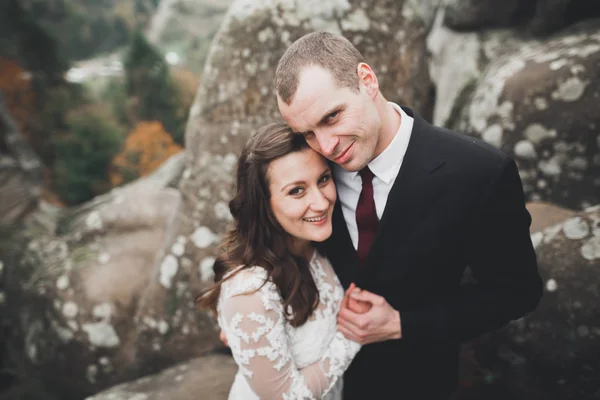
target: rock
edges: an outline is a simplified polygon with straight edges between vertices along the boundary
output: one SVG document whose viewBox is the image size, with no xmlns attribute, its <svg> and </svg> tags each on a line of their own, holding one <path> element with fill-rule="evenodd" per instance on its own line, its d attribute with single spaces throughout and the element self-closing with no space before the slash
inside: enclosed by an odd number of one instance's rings
<svg viewBox="0 0 600 400">
<path fill-rule="evenodd" d="M 0 228 L 5 229 L 14 225 L 30 212 L 37 207 L 38 201 L 41 193 L 42 175 L 42 164 L 20 132 L 6 107 L 1 92 L 0 95 Z"/>
<path fill-rule="evenodd" d="M 444 25 L 458 31 L 474 31 L 482 29 L 501 27 L 517 27 L 538 37 L 543 37 L 555 33 L 564 28 L 583 20 L 600 16 L 600 7 L 594 1 L 576 0 L 511 0 L 500 3 L 489 0 L 447 0 L 445 4 L 446 8 L 446 14 L 444 20 Z"/>
<path fill-rule="evenodd" d="M 562 208 L 549 203 L 537 202 L 532 202 L 527 204 L 527 208 L 532 217 L 532 221 L 530 229 L 531 233 L 539 232 L 546 228 L 556 225 L 560 222 L 572 217 L 577 213 L 576 211 Z"/>
<path fill-rule="evenodd" d="M 466 346 L 463 356 L 464 366 L 463 381 L 471 382 L 470 388 L 463 388 L 460 399 L 477 398 L 468 396 L 490 385 L 497 391 L 505 393 L 504 398 L 517 399 L 593 399 L 600 395 L 600 316 L 597 305 L 600 301 L 600 205 L 586 210 L 532 234 L 532 239 L 536 248 L 540 272 L 545 284 L 544 296 L 536 310 L 495 333 L 489 334 Z"/>
<path fill-rule="evenodd" d="M 597 2 L 582 0 L 536 0 L 534 14 L 531 20 L 528 24 L 528 30 L 538 36 L 548 35 L 558 31 L 563 28 L 575 23 L 586 19 L 595 18 L 600 16 L 600 8 Z"/>
<path fill-rule="evenodd" d="M 476 85 L 472 95 L 462 110 L 456 130 L 481 138 L 499 148 L 516 159 L 528 201 L 543 201 L 574 209 L 582 209 L 600 202 L 600 138 L 598 131 L 600 116 L 596 111 L 600 90 L 600 80 L 597 75 L 597 67 L 600 60 L 600 20 L 594 20 L 580 25 L 551 39 L 543 41 L 531 40 L 523 43 L 520 50 L 494 59 Z"/>
<path fill-rule="evenodd" d="M 158 270 L 142 300 L 137 319 L 166 320 L 171 339 L 157 356 L 163 353 L 171 355 L 173 360 L 184 360 L 199 353 L 208 339 L 200 334 L 208 330 L 205 320 L 193 304 L 193 298 L 212 282 L 212 264 L 219 251 L 220 240 L 232 221 L 228 210 L 234 169 L 240 149 L 252 132 L 264 124 L 280 118 L 273 89 L 273 77 L 277 62 L 287 46 L 304 34 L 314 30 L 327 30 L 342 33 L 359 48 L 377 73 L 383 92 L 390 100 L 413 106 L 419 112 L 427 112 L 430 83 L 426 66 L 425 37 L 433 21 L 436 0 L 420 1 L 409 0 L 395 2 L 372 0 L 356 3 L 340 0 L 326 2 L 313 0 L 300 2 L 238 0 L 233 3 L 212 45 L 204 71 L 204 78 L 191 111 L 186 134 L 186 169 L 180 186 L 182 201 Z M 157 339 L 161 341 L 159 332 L 142 324 L 138 344 L 151 349 Z M 216 341 L 218 330 L 213 321 L 213 336 Z"/>
<path fill-rule="evenodd" d="M 88 400 L 157 400 L 161 399 L 178 400 L 194 400 L 200 398 L 204 400 L 226 400 L 236 372 L 238 367 L 229 355 L 215 354 L 187 361 L 163 371 L 155 375 L 144 377 L 135 381 L 122 384 L 85 399 Z"/>
<path fill-rule="evenodd" d="M 448 28 L 442 23 L 450 6 L 439 8 L 432 28 L 427 38 L 427 48 L 430 54 L 429 63 L 429 70 L 432 81 L 435 85 L 436 98 L 433 113 L 433 123 L 437 125 L 452 128 L 456 127 L 462 109 L 469 100 L 486 68 L 491 61 L 522 46 L 524 41 L 517 32 L 507 29 L 500 29 L 469 32 L 459 32 Z"/>
<path fill-rule="evenodd" d="M 163 320 L 138 320 L 134 319 L 141 298 L 153 276 L 160 249 L 164 244 L 168 225 L 173 219 L 180 200 L 179 192 L 170 186 L 177 184 L 183 168 L 183 155 L 175 155 L 152 175 L 110 192 L 72 210 L 56 210 L 44 205 L 26 220 L 24 229 L 2 243 L 3 249 L 10 249 L 9 253 L 2 251 L 4 275 L 6 317 L 13 329 L 10 346 L 24 349 L 29 376 L 42 376 L 44 384 L 61 398 L 81 398 L 99 390 L 153 371 L 162 365 L 146 365 L 140 361 L 151 357 L 138 348 L 137 326 L 143 324 L 159 331 L 162 342 L 167 342 L 170 328 Z M 155 353 L 161 346 L 161 342 L 151 351 Z M 203 349 L 215 347 L 208 342 Z"/>
<path fill-rule="evenodd" d="M 505 27 L 513 25 L 516 21 L 519 13 L 522 9 L 523 1 L 519 0 L 510 0 L 499 3 L 492 0 L 448 0 L 445 5 L 446 11 L 443 22 L 445 26 L 454 30 L 461 31 L 473 31 L 481 28 L 500 27 Z"/>
</svg>

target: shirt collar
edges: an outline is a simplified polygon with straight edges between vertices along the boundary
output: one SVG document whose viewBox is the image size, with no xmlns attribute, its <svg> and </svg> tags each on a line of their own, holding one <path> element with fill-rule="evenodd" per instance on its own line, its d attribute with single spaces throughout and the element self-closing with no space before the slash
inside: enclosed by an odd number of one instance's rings
<svg viewBox="0 0 600 400">
<path fill-rule="evenodd" d="M 412 118 L 399 106 L 392 102 L 387 102 L 401 115 L 401 123 L 394 137 L 388 146 L 375 158 L 367 165 L 377 178 L 388 184 L 395 178 L 398 168 L 402 161 L 404 156 L 405 142 L 409 140 L 412 127 Z M 346 172 L 351 180 L 357 178 L 359 171 L 353 172 Z"/>
</svg>

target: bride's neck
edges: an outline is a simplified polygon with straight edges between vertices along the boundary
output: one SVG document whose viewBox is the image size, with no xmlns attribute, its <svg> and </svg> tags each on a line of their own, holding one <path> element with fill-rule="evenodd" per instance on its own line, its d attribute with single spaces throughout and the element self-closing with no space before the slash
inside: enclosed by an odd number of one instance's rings
<svg viewBox="0 0 600 400">
<path fill-rule="evenodd" d="M 292 239 L 290 246 L 290 251 L 295 255 L 303 258 L 310 262 L 314 252 L 314 246 L 310 241 L 306 240 Z"/>
</svg>

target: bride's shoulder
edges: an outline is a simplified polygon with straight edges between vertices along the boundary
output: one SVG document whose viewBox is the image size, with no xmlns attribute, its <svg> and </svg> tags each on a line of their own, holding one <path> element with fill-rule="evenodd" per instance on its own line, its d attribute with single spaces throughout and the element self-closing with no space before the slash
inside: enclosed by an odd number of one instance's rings
<svg viewBox="0 0 600 400">
<path fill-rule="evenodd" d="M 224 281 L 222 285 L 222 294 L 225 297 L 229 297 L 242 294 L 251 294 L 257 291 L 271 291 L 275 286 L 269 278 L 267 272 L 263 267 L 257 266 L 248 266 L 240 265 L 227 273 L 224 277 Z"/>
</svg>

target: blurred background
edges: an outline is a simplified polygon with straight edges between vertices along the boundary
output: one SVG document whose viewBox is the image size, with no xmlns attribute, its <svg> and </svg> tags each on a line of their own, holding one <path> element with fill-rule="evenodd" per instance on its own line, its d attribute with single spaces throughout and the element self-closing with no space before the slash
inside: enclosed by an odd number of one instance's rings
<svg viewBox="0 0 600 400">
<path fill-rule="evenodd" d="M 196 310 L 192 299 L 212 281 L 212 264 L 219 251 L 219 242 L 232 220 L 228 207 L 235 163 L 241 146 L 256 128 L 279 117 L 272 86 L 275 64 L 287 46 L 305 33 L 322 29 L 345 35 L 363 54 L 376 73 L 386 99 L 412 108 L 430 122 L 483 139 L 517 160 L 532 220 L 531 232 L 546 290 L 537 311 L 464 346 L 458 399 L 600 399 L 600 35 L 600 3 L 589 0 L 337 0 L 1 0 L 0 5 L 0 355 L 0 400 L 25 399 L 225 399 L 237 367 L 219 341 L 214 316 Z"/>
<path fill-rule="evenodd" d="M 198 84 L 210 42 L 228 6 L 229 1 L 173 1 L 143 0 L 127 1 L 5 0 L 0 8 L 0 66 L 4 103 L 20 131 L 44 166 L 44 197 L 62 206 L 79 204 L 114 187 L 151 172 L 170 156 L 182 149 L 186 119 Z"/>
</svg>

